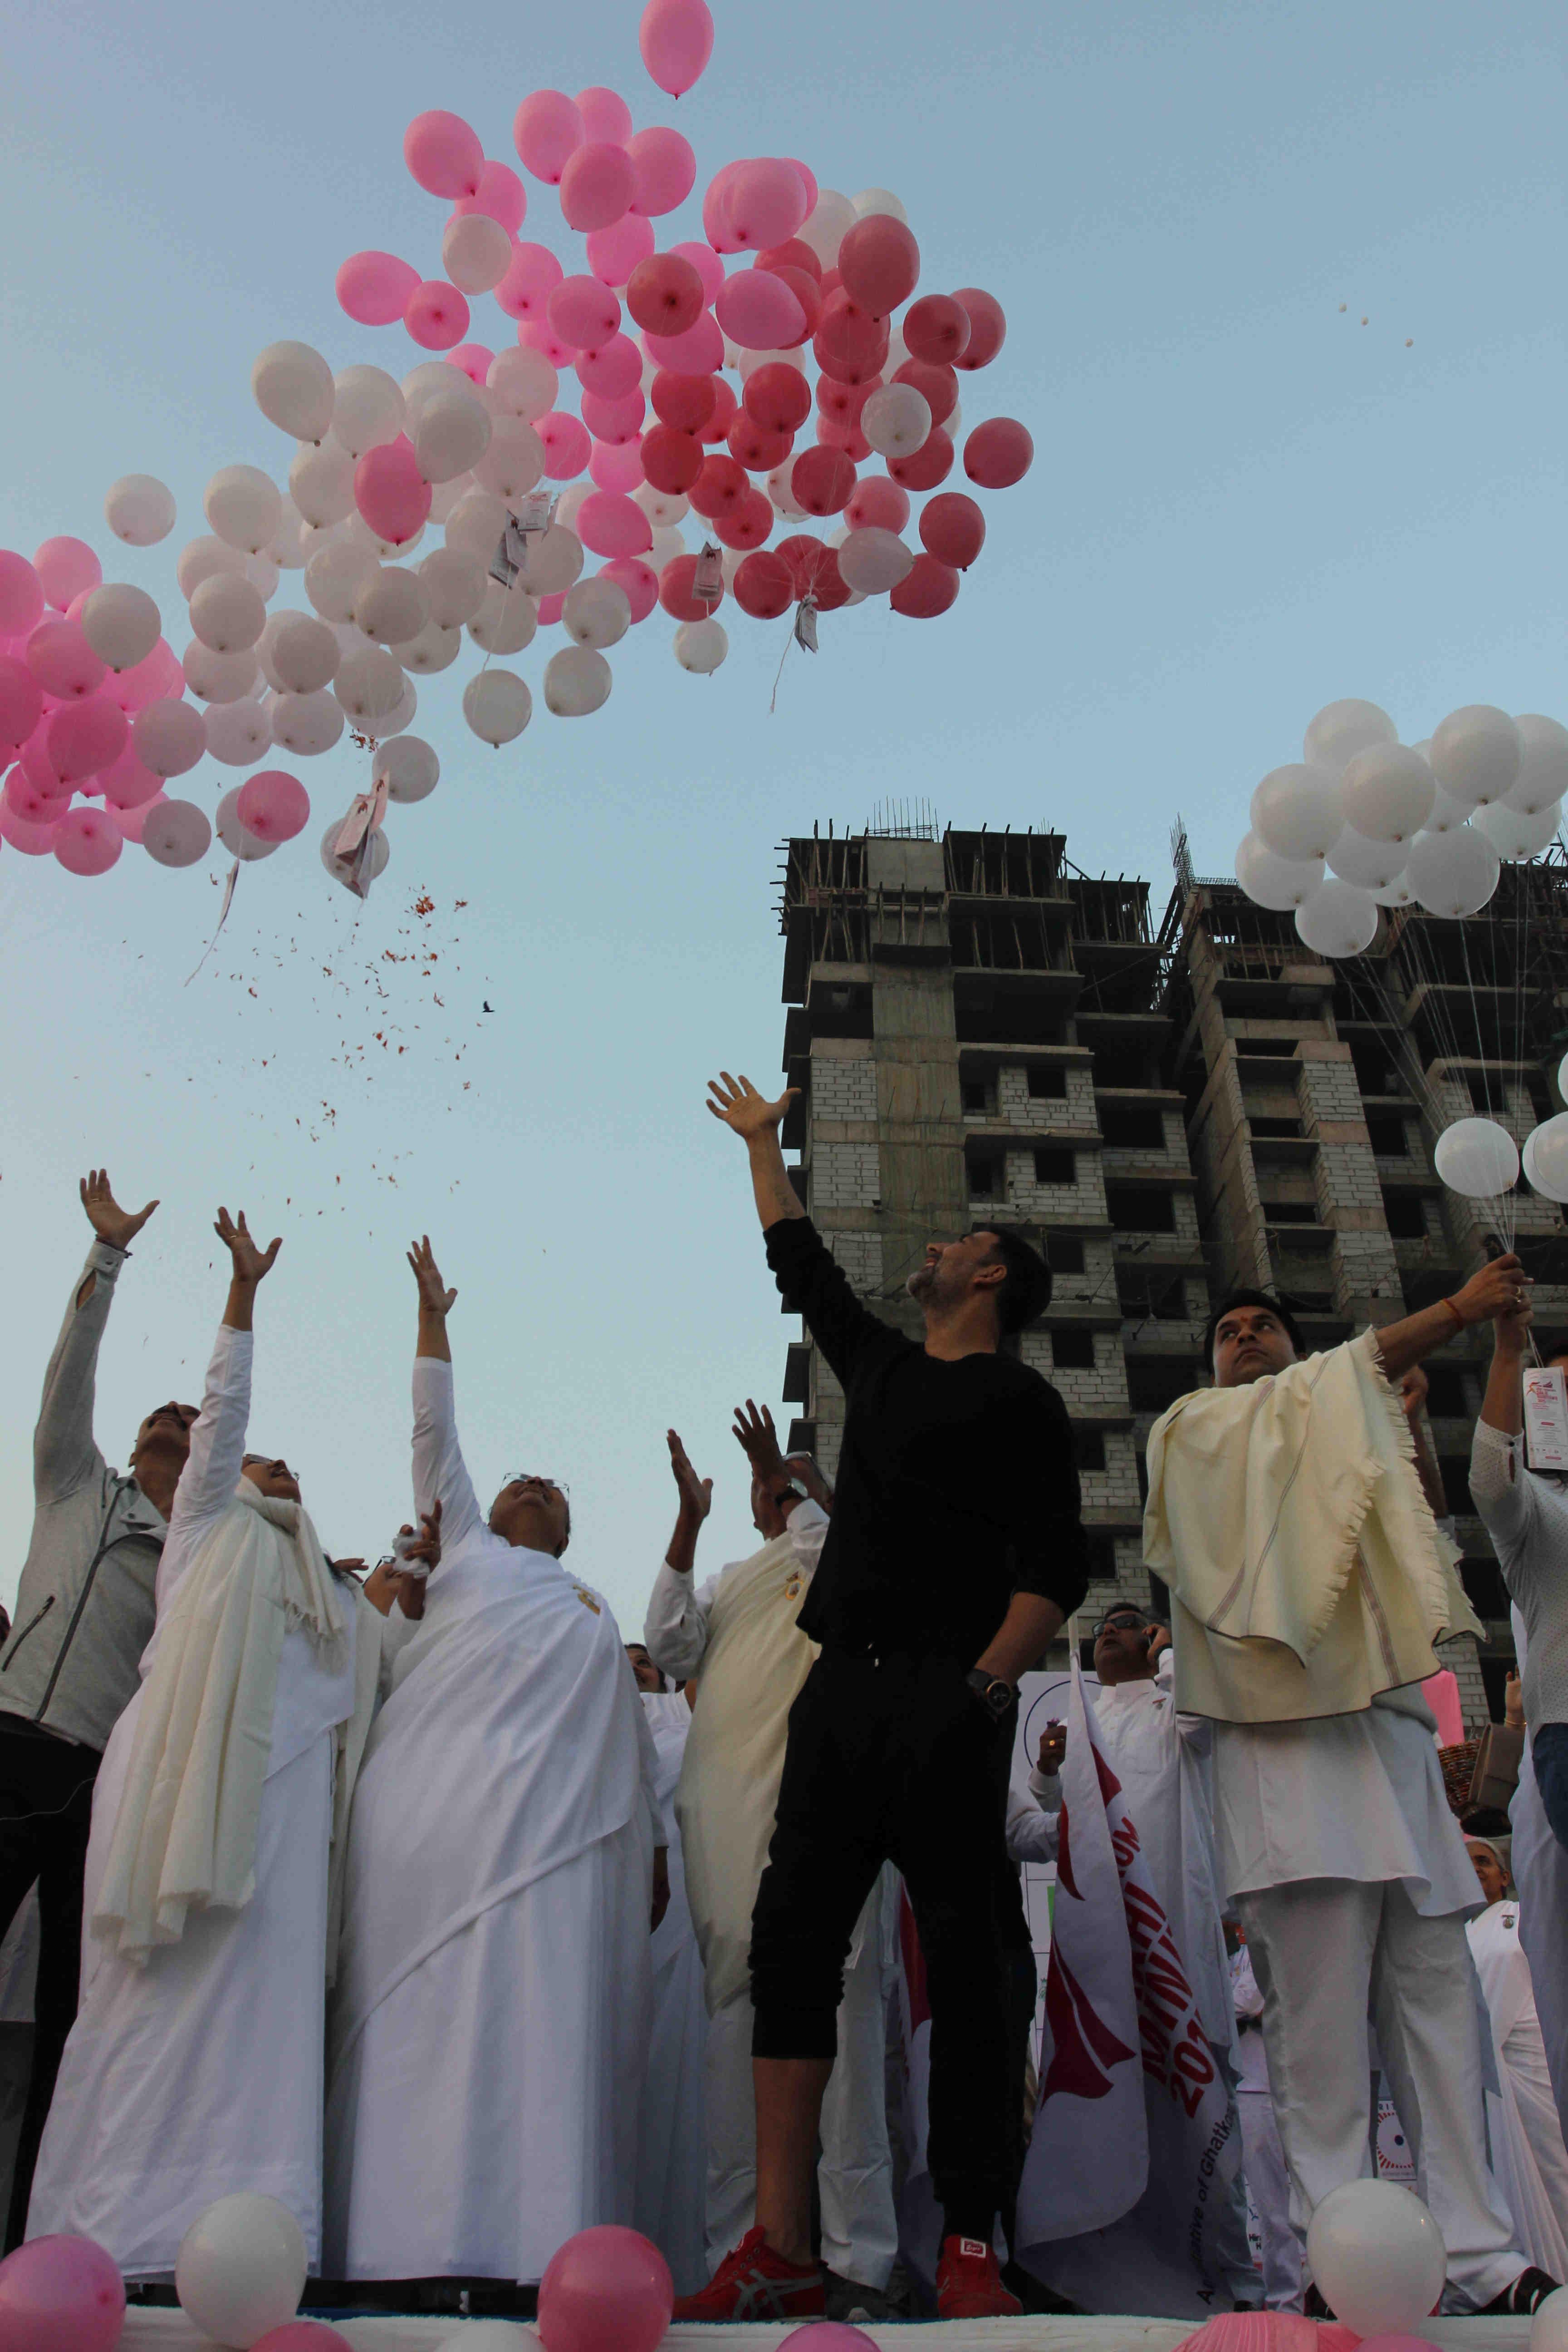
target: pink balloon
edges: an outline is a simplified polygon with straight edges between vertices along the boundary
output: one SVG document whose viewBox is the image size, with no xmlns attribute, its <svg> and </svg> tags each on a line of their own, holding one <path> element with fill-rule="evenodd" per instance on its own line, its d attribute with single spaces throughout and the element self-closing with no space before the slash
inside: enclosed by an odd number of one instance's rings
<svg viewBox="0 0 1568 2352">
<path fill-rule="evenodd" d="M 580 353 L 574 367 L 583 389 L 605 398 L 616 398 L 641 386 L 643 357 L 636 343 L 624 333 L 619 333 L 595 350 Z"/>
<path fill-rule="evenodd" d="M 533 92 L 521 103 L 513 121 L 514 143 L 526 170 L 548 184 L 559 185 L 567 161 L 584 142 L 584 133 L 581 114 L 574 100 L 560 91 L 544 89 Z"/>
<path fill-rule="evenodd" d="M 710 246 L 702 242 L 686 241 L 673 246 L 669 251 L 689 262 L 696 268 L 702 282 L 705 302 L 710 305 L 726 281 L 726 273 L 721 260 Z"/>
<path fill-rule="evenodd" d="M 129 725 L 123 710 L 105 698 L 94 695 L 56 709 L 46 724 L 46 742 L 50 762 L 62 782 L 76 783 L 113 765 L 129 744 Z"/>
<path fill-rule="evenodd" d="M 1034 450 L 1032 436 L 1020 422 L 1008 418 L 992 418 L 976 426 L 966 437 L 963 457 L 964 469 L 969 478 L 982 488 L 999 488 L 1012 486 L 1023 478 L 1032 464 Z"/>
<path fill-rule="evenodd" d="M 713 19 L 705 0 L 648 0 L 639 25 L 639 45 L 646 68 L 656 84 L 671 97 L 679 98 L 697 82 L 710 61 L 714 39 Z"/>
<path fill-rule="evenodd" d="M 414 537 L 427 519 L 432 502 L 431 486 L 421 476 L 411 443 L 404 434 L 394 442 L 368 450 L 355 467 L 353 485 L 357 509 L 370 530 L 382 539 L 400 543 Z"/>
<path fill-rule="evenodd" d="M 641 456 L 641 441 L 639 436 L 621 446 L 595 440 L 589 459 L 589 474 L 596 488 L 606 492 L 629 493 L 640 486 L 645 478 Z"/>
<path fill-rule="evenodd" d="M 153 797 L 134 806 L 122 808 L 112 804 L 107 806 L 106 813 L 124 839 L 139 845 L 142 845 L 145 824 L 155 809 L 169 805 L 168 796 L 160 789 Z"/>
<path fill-rule="evenodd" d="M 335 290 L 341 308 L 356 322 L 370 325 L 388 325 L 403 318 L 410 299 L 420 283 L 416 269 L 395 256 L 374 249 L 356 253 L 343 261 L 336 273 Z"/>
<path fill-rule="evenodd" d="M 89 588 L 83 590 L 74 596 L 65 609 L 65 617 L 69 621 L 79 623 L 90 596 L 96 592 Z"/>
<path fill-rule="evenodd" d="M 566 592 L 563 591 L 552 593 L 538 599 L 537 620 L 539 626 L 549 626 L 558 625 L 562 619 Z"/>
<path fill-rule="evenodd" d="M 494 352 L 480 344 L 469 342 L 458 345 L 447 352 L 445 362 L 459 370 L 474 385 L 482 387 L 486 383 L 489 369 L 495 356 Z"/>
<path fill-rule="evenodd" d="M 26 823 L 51 826 L 65 812 L 70 798 L 68 787 L 62 794 L 42 790 L 30 780 L 26 770 L 18 764 L 11 769 L 5 780 L 2 805 L 11 814 Z"/>
<path fill-rule="evenodd" d="M 104 812 L 80 806 L 68 811 L 55 826 L 54 853 L 58 861 L 68 871 L 79 877 L 95 877 L 110 870 L 123 852 L 123 836 Z M 58 2339 L 63 2348 L 83 2339 L 61 2335 Z M 108 2346 L 118 2340 L 112 2336 L 96 2339 Z M 38 2338 L 28 2337 L 29 2352 L 33 2352 Z M 0 2334 L 0 2347 L 4 2347 L 4 2336 Z M 122 2320 L 123 2304 L 119 2316 Z"/>
<path fill-rule="evenodd" d="M 633 120 L 630 108 L 619 95 L 608 88 L 596 86 L 577 92 L 575 102 L 583 121 L 584 139 L 590 142 L 626 145 L 631 137 Z"/>
<path fill-rule="evenodd" d="M 622 288 L 637 266 L 654 252 L 655 237 L 650 221 L 629 210 L 617 224 L 607 229 L 593 231 L 586 239 L 587 260 L 594 276 L 607 287 Z"/>
<path fill-rule="evenodd" d="M 508 315 L 520 320 L 543 318 L 550 291 L 563 281 L 562 264 L 548 248 L 530 242 L 515 245 L 508 269 L 494 290 L 497 302 Z"/>
<path fill-rule="evenodd" d="M 631 621 L 635 625 L 646 619 L 658 604 L 658 574 L 647 563 L 635 557 L 622 557 L 601 565 L 597 576 L 613 580 L 626 593 L 631 611 Z"/>
<path fill-rule="evenodd" d="M 90 548 L 79 540 L 63 535 L 45 541 L 36 551 L 33 565 L 47 604 L 62 613 L 74 597 L 102 583 L 101 565 Z"/>
<path fill-rule="evenodd" d="M 884 318 L 909 297 L 920 278 L 919 245 L 906 225 L 888 215 L 873 215 L 857 221 L 842 238 L 837 264 L 844 289 L 852 299 L 875 317 Z"/>
<path fill-rule="evenodd" d="M 91 647 L 79 625 L 63 619 L 42 621 L 27 639 L 26 662 L 38 684 L 47 692 L 64 701 L 80 698 L 94 692 L 107 675 L 106 666 Z"/>
<path fill-rule="evenodd" d="M 910 498 L 899 485 L 880 476 L 870 476 L 859 480 L 844 513 L 850 529 L 877 528 L 899 533 L 908 521 L 910 510 Z"/>
<path fill-rule="evenodd" d="M 710 184 L 702 203 L 702 224 L 705 236 L 715 252 L 728 254 L 741 249 L 740 241 L 734 231 L 728 211 L 729 196 L 736 176 L 742 167 L 739 162 L 733 162 L 721 168 Z"/>
<path fill-rule="evenodd" d="M 520 346 L 536 351 L 559 372 L 572 364 L 576 355 L 572 348 L 563 343 L 550 328 L 545 318 L 520 320 L 516 339 Z"/>
<path fill-rule="evenodd" d="M 44 592 L 34 565 L 17 551 L 0 549 L 0 635 L 26 636 L 41 620 L 45 606 Z"/>
<path fill-rule="evenodd" d="M 971 373 L 989 363 L 1000 350 L 1007 333 L 1005 313 L 994 297 L 977 288 L 959 288 L 952 298 L 963 308 L 970 321 L 970 337 L 963 352 L 954 359 L 953 364 Z"/>
<path fill-rule="evenodd" d="M 808 209 L 804 184 L 795 167 L 783 158 L 749 159 L 739 165 L 724 194 L 725 220 L 740 247 L 755 249 L 779 245 L 794 236 L 805 220 Z"/>
<path fill-rule="evenodd" d="M 581 503 L 573 527 L 587 551 L 603 557 L 620 558 L 637 556 L 651 548 L 652 537 L 649 519 L 629 497 L 596 490 Z"/>
<path fill-rule="evenodd" d="M 785 349 L 800 341 L 807 331 L 805 315 L 800 301 L 784 279 L 766 270 L 743 269 L 728 278 L 714 304 L 714 315 L 722 331 L 742 349 L 760 350 Z"/>
<path fill-rule="evenodd" d="M 942 562 L 959 570 L 966 570 L 978 555 L 985 539 L 985 522 L 980 505 L 963 493 L 943 492 L 928 501 L 921 516 L 920 531 L 925 549 Z"/>
<path fill-rule="evenodd" d="M 43 689 L 27 663 L 7 655 L 0 656 L 0 750 L 15 749 L 25 743 L 39 722 L 43 706 Z"/>
<path fill-rule="evenodd" d="M 161 641 L 139 664 L 107 677 L 102 690 L 130 716 L 157 699 L 184 697 L 185 682 L 182 663 L 165 639 Z"/>
<path fill-rule="evenodd" d="M 416 344 L 427 350 L 447 351 L 460 342 L 468 333 L 471 317 L 468 301 L 460 290 L 444 280 L 426 280 L 416 284 L 403 314 L 407 331 Z"/>
<path fill-rule="evenodd" d="M 723 335 L 712 315 L 704 312 L 693 327 L 676 336 L 644 334 L 644 349 L 658 367 L 681 374 L 697 376 L 720 371 L 723 361 Z"/>
<path fill-rule="evenodd" d="M 599 441 L 614 446 L 626 446 L 639 439 L 646 410 L 646 400 L 639 388 L 611 401 L 584 391 L 580 404 L 583 421 L 591 435 Z"/>
<path fill-rule="evenodd" d="M 587 463 L 591 450 L 590 434 L 579 419 L 563 412 L 552 411 L 536 422 L 534 428 L 545 450 L 545 474 L 551 480 L 564 481 L 574 478 Z"/>
<path fill-rule="evenodd" d="M 679 131 L 657 125 L 635 134 L 626 146 L 636 174 L 636 193 L 631 209 L 639 215 L 658 216 L 676 209 L 690 193 L 696 179 L 696 157 L 690 144 Z"/>
<path fill-rule="evenodd" d="M 163 780 L 143 763 L 132 747 L 128 745 L 117 760 L 98 773 L 83 790 L 96 793 L 101 792 L 110 809 L 143 806 L 158 794 Z"/>
<path fill-rule="evenodd" d="M 837 2323 L 824 2320 L 800 2326 L 783 2340 L 777 2351 L 782 2352 L 786 2345 L 792 2352 L 875 2352 L 875 2340 L 862 2330 L 846 2323 Z"/>
<path fill-rule="evenodd" d="M 951 607 L 959 593 L 960 576 L 957 571 L 926 551 L 916 556 L 911 570 L 890 593 L 891 608 L 905 617 L 934 618 Z"/>
<path fill-rule="evenodd" d="M 488 159 L 483 164 L 475 193 L 459 196 L 454 204 L 451 219 L 475 213 L 493 218 L 511 236 L 515 237 L 526 215 L 527 199 L 524 185 L 511 167 Z"/>
<path fill-rule="evenodd" d="M 600 348 L 619 331 L 622 308 L 615 294 L 595 277 L 583 276 L 564 278 L 551 293 L 546 302 L 546 315 L 552 331 L 563 342 L 579 351 L 592 351 Z"/>
<path fill-rule="evenodd" d="M 55 771 L 47 752 L 45 726 L 41 724 L 21 751 L 19 764 L 28 783 L 43 795 L 65 802 L 70 799 L 71 787 L 60 780 Z"/>
<path fill-rule="evenodd" d="M 626 307 L 634 321 L 647 333 L 671 338 L 683 334 L 697 323 L 708 303 L 701 277 L 693 265 L 683 257 L 673 254 L 653 254 L 633 274 L 626 289 Z"/>
<path fill-rule="evenodd" d="M 582 145 L 569 159 L 561 175 L 560 190 L 562 213 L 569 227 L 581 232 L 608 228 L 622 219 L 636 193 L 636 170 L 624 147 L 601 141 Z"/>
<path fill-rule="evenodd" d="M 483 147 L 476 132 L 462 118 L 439 109 L 419 114 L 408 126 L 404 138 L 404 156 L 409 171 L 420 185 L 434 195 L 455 198 L 471 195 L 477 191 L 484 166 Z"/>
<path fill-rule="evenodd" d="M 310 802 L 303 785 L 288 772 L 265 770 L 253 774 L 241 788 L 236 805 L 237 815 L 243 828 L 265 842 L 284 842 L 296 836 L 310 820 Z"/>
<path fill-rule="evenodd" d="M 270 2331 L 252 2346 L 251 2352 L 353 2352 L 348 2340 L 341 2332 L 324 2323 L 296 2319 Z"/>
<path fill-rule="evenodd" d="M 806 209 L 805 217 L 809 217 L 818 200 L 819 187 L 816 175 L 806 164 L 795 158 L 786 159 L 799 176 L 805 193 Z"/>
</svg>

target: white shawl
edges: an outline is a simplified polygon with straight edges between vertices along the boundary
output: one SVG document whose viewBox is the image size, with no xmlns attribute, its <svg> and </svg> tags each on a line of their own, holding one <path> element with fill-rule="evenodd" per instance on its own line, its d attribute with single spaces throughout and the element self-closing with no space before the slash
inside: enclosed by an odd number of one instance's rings
<svg viewBox="0 0 1568 2352">
<path fill-rule="evenodd" d="M 268 1769 L 279 1662 L 286 1632 L 301 1627 L 319 1644 L 328 1667 L 342 1665 L 352 1620 L 301 1504 L 266 1496 L 242 1475 L 235 1494 L 189 1561 L 162 1627 L 142 1696 L 135 1737 L 90 1932 L 121 1956 L 143 1966 L 153 1948 L 179 1940 L 191 1909 L 242 1908 L 253 1895 L 261 1792 Z M 357 1760 L 374 1686 L 358 1675 L 358 1706 L 346 1741 L 351 1759 Z M 335 1812 L 346 1807 L 347 1791 L 339 1786 Z"/>
</svg>

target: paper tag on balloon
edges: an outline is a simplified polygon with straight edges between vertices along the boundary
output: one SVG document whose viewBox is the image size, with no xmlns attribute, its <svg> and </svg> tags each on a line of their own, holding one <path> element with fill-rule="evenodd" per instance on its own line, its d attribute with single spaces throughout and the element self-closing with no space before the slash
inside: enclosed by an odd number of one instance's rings
<svg viewBox="0 0 1568 2352">
<path fill-rule="evenodd" d="M 1568 1473 L 1568 1374 L 1559 1366 L 1526 1370 L 1523 1385 L 1524 1422 L 1530 1466 L 1536 1471 Z"/>
<path fill-rule="evenodd" d="M 818 649 L 816 625 L 817 605 L 815 597 L 808 593 L 798 604 L 794 634 L 795 640 L 804 649 L 816 653 Z"/>
<path fill-rule="evenodd" d="M 559 494 L 547 489 L 536 489 L 522 497 L 514 515 L 515 527 L 523 534 L 548 530 L 552 522 Z"/>
<path fill-rule="evenodd" d="M 723 595 L 722 550 L 710 542 L 705 542 L 696 560 L 692 583 L 692 593 L 696 598 L 713 603 L 720 601 Z"/>
</svg>

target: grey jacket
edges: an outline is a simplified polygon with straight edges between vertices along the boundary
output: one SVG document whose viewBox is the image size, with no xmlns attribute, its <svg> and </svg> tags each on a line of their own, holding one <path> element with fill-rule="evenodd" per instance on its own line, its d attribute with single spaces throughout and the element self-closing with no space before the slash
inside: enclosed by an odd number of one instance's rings
<svg viewBox="0 0 1568 2352">
<path fill-rule="evenodd" d="M 0 1658 L 0 1713 L 21 1717 L 100 1751 L 137 1686 L 139 1660 L 154 1627 L 154 1583 L 167 1524 L 131 1476 L 110 1469 L 94 1440 L 92 1423 L 97 1357 L 125 1253 L 95 1240 L 47 1371 L 35 1442 L 35 1518 L 9 1639 Z M 89 1273 L 96 1276 L 92 1297 L 79 1308 L 76 1297 Z"/>
</svg>

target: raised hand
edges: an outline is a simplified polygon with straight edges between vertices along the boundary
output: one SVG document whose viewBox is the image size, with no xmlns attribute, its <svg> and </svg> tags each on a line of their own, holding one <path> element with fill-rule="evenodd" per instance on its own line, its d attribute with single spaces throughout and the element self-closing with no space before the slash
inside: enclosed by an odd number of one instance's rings
<svg viewBox="0 0 1568 2352">
<path fill-rule="evenodd" d="M 1513 1316 L 1527 1307 L 1533 1278 L 1527 1276 L 1518 1256 L 1510 1253 L 1491 1260 L 1454 1294 L 1452 1305 L 1466 1324 Z"/>
<path fill-rule="evenodd" d="M 1504 1309 L 1494 1319 L 1494 1349 L 1504 1356 L 1522 1360 L 1529 1343 L 1530 1331 L 1534 1318 L 1533 1310 L 1527 1298 L 1525 1304 Z"/>
<path fill-rule="evenodd" d="M 755 1476 L 765 1481 L 783 1476 L 785 1468 L 771 1412 L 765 1406 L 759 1408 L 750 1399 L 744 1406 L 736 1408 L 732 1433 L 747 1455 Z"/>
<path fill-rule="evenodd" d="M 413 1244 L 406 1255 L 418 1286 L 420 1313 L 444 1318 L 450 1310 L 458 1294 L 456 1288 L 447 1288 L 435 1260 L 427 1234 Z"/>
<path fill-rule="evenodd" d="M 745 1140 L 777 1129 L 800 1089 L 789 1088 L 775 1101 L 765 1100 L 744 1074 L 738 1080 L 723 1071 L 718 1078 L 710 1082 L 708 1107 L 712 1114 Z"/>
<path fill-rule="evenodd" d="M 250 1235 L 244 1211 L 240 1212 L 237 1222 L 230 1217 L 226 1208 L 220 1206 L 214 1229 L 231 1254 L 234 1281 L 253 1286 L 261 1281 L 272 1268 L 281 1245 L 280 1237 L 275 1238 L 265 1252 L 259 1249 Z"/>
<path fill-rule="evenodd" d="M 699 1523 L 708 1516 L 711 1507 L 713 1481 L 698 1477 L 677 1432 L 672 1429 L 666 1432 L 672 1471 L 678 1488 L 681 1514 Z"/>
<path fill-rule="evenodd" d="M 159 1205 L 157 1198 L 150 1202 L 138 1213 L 129 1213 L 121 1208 L 113 1198 L 107 1169 L 91 1170 L 79 1182 L 79 1191 L 84 1210 L 98 1237 L 115 1249 L 126 1250 Z"/>
</svg>

